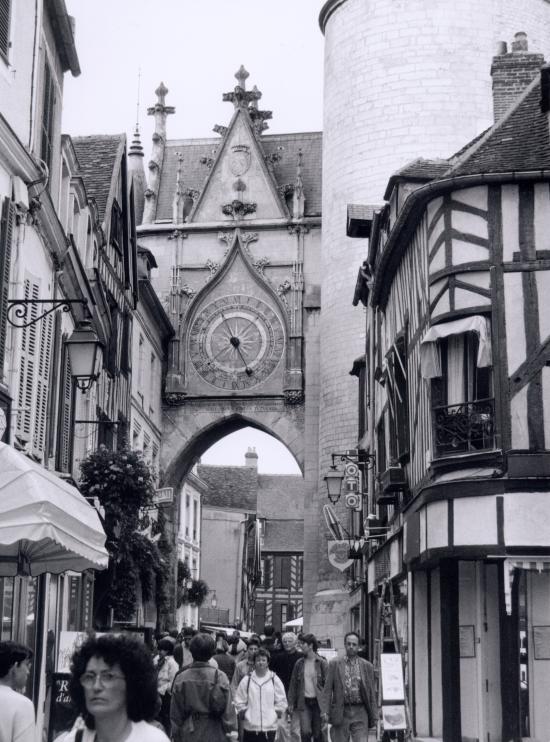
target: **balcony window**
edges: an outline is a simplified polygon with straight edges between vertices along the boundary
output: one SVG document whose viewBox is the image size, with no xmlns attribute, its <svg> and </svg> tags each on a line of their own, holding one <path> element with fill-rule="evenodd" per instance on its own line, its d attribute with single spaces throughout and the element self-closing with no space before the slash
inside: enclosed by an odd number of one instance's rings
<svg viewBox="0 0 550 742">
<path fill-rule="evenodd" d="M 430 348 L 431 360 L 426 364 L 426 353 L 423 359 L 423 376 L 431 369 L 432 389 L 432 415 L 435 456 L 439 457 L 489 450 L 495 448 L 494 405 L 492 381 L 490 337 L 487 319 L 480 317 L 464 319 L 431 328 L 423 342 L 432 343 L 431 337 L 437 336 L 437 348 Z"/>
</svg>

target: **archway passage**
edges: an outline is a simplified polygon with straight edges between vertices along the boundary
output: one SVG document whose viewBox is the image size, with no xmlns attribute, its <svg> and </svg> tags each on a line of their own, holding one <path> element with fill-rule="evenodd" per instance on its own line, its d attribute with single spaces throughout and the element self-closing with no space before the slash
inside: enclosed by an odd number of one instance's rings
<svg viewBox="0 0 550 742">
<path fill-rule="evenodd" d="M 257 429 L 248 426 L 226 436 L 210 447 L 201 458 L 201 463 L 205 465 L 230 465 L 237 464 L 243 460 L 243 453 L 251 448 L 258 455 L 258 472 L 268 474 L 287 474 L 301 476 L 301 471 L 296 461 L 285 445 L 271 435 Z"/>
<path fill-rule="evenodd" d="M 198 608 L 178 604 L 178 624 L 229 626 L 235 624 L 244 629 L 263 632 L 266 625 L 272 625 L 276 631 L 284 631 L 287 622 L 303 615 L 304 502 L 305 484 L 294 453 L 284 452 L 281 439 L 265 433 L 265 422 L 252 424 L 248 416 L 234 413 L 204 427 L 200 434 L 191 437 L 172 470 L 177 504 L 173 514 L 177 522 L 179 560 L 186 563 L 193 578 L 203 581 L 208 587 L 206 598 Z M 238 439 L 238 448 L 230 445 L 230 453 L 216 456 L 213 464 L 207 452 L 212 447 L 222 448 L 224 439 Z M 276 473 L 282 456 L 286 459 L 285 473 Z M 283 429 L 281 421 L 274 417 L 270 421 Z M 260 443 L 256 452 L 255 441 Z"/>
<path fill-rule="evenodd" d="M 271 435 L 285 446 L 290 452 L 303 473 L 305 445 L 303 406 L 290 406 L 279 400 L 257 401 L 253 400 L 237 404 L 231 400 L 210 401 L 198 400 L 196 406 L 191 400 L 183 406 L 165 409 L 163 417 L 163 448 L 162 453 L 163 483 L 167 486 L 178 487 L 191 469 L 208 448 L 229 434 L 249 426 Z"/>
</svg>

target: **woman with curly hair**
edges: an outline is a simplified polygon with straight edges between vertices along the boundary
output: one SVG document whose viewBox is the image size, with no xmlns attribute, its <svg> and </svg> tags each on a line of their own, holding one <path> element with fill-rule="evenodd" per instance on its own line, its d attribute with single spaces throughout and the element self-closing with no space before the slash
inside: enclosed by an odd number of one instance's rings
<svg viewBox="0 0 550 742">
<path fill-rule="evenodd" d="M 85 729 L 73 730 L 58 738 L 59 742 L 168 742 L 167 736 L 159 729 L 148 722 L 154 718 L 158 708 L 157 678 L 150 653 L 144 644 L 126 636 L 106 635 L 89 639 L 73 654 L 69 689 L 72 700 L 84 719 Z"/>
</svg>

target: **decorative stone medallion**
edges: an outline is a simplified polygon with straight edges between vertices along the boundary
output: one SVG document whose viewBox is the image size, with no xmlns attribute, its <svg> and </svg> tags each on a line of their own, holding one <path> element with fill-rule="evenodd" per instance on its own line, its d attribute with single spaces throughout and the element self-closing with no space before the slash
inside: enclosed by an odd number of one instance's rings
<svg viewBox="0 0 550 742">
<path fill-rule="evenodd" d="M 219 389 L 242 390 L 253 388 L 267 379 L 274 371 L 283 355 L 285 344 L 284 329 L 278 316 L 264 301 L 249 295 L 237 294 L 220 297 L 205 307 L 192 322 L 189 335 L 189 357 L 198 374 L 205 382 Z"/>
<path fill-rule="evenodd" d="M 249 169 L 251 162 L 251 155 L 250 148 L 246 145 L 236 145 L 231 148 L 232 150 L 229 163 L 231 172 L 237 177 L 244 175 Z"/>
</svg>

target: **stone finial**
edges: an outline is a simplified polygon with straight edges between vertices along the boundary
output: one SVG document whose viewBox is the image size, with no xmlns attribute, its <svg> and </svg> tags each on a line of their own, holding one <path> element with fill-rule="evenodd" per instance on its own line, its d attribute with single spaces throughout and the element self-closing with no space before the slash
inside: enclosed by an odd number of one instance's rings
<svg viewBox="0 0 550 742">
<path fill-rule="evenodd" d="M 249 104 L 250 108 L 253 108 L 257 110 L 258 106 L 258 100 L 262 97 L 262 93 L 259 90 L 255 84 L 251 92 L 254 94 Z"/>
<path fill-rule="evenodd" d="M 143 148 L 140 139 L 139 126 L 136 122 L 133 139 L 130 146 L 129 151 L 129 155 L 133 155 L 141 157 L 145 156 L 144 155 Z"/>
<path fill-rule="evenodd" d="M 162 81 L 161 82 L 155 92 L 157 96 L 157 104 L 164 106 L 165 104 L 165 100 L 166 96 L 169 91 L 166 87 Z"/>
<path fill-rule="evenodd" d="M 249 76 L 249 73 L 241 63 L 240 69 L 234 75 L 238 82 L 239 87 L 246 91 L 246 80 Z"/>
</svg>

